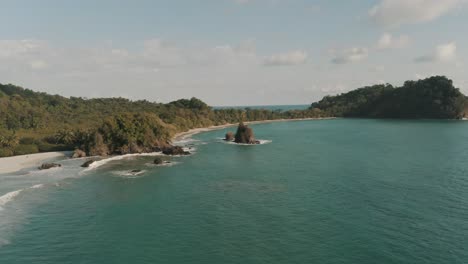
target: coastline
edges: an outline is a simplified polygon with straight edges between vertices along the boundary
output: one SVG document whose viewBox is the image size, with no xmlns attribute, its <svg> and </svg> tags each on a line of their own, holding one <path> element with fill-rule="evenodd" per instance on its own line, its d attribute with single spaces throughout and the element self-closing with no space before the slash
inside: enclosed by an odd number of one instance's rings
<svg viewBox="0 0 468 264">
<path fill-rule="evenodd" d="M 48 152 L 32 154 L 16 156 L 0 158 L 0 174 L 13 173 L 21 170 L 27 168 L 40 166 L 43 162 L 49 159 L 57 158 L 66 157 L 72 152 L 69 151 L 64 151 L 60 152 Z"/>
<path fill-rule="evenodd" d="M 0 158 L 0 175 L 9 173 L 13 173 L 27 168 L 37 167 L 46 161 L 50 159 L 57 158 L 63 158 L 69 156 L 73 151 L 63 151 L 61 152 L 48 152 L 24 155 Z M 207 132 L 216 130 L 220 130 L 225 128 L 237 126 L 237 123 L 229 123 L 223 125 L 213 126 L 202 128 L 195 128 L 184 132 L 180 132 L 174 135 L 172 139 L 172 142 L 176 143 L 191 137 L 192 136 L 203 132 Z M 268 123 L 281 122 L 299 121 L 318 120 L 333 119 L 333 117 L 326 118 L 310 118 L 288 119 L 281 119 L 243 122 L 248 125 Z"/>
<path fill-rule="evenodd" d="M 184 132 L 180 132 L 174 135 L 171 142 L 175 142 L 187 139 L 194 135 L 204 132 L 206 132 L 224 129 L 230 127 L 236 126 L 239 124 L 237 123 L 229 123 L 221 125 L 213 126 L 212 126 L 204 128 L 195 128 Z M 269 123 L 280 122 L 303 121 L 318 120 L 322 120 L 335 119 L 335 117 L 325 117 L 323 118 L 307 118 L 285 119 L 276 119 L 270 120 L 254 121 L 250 121 L 244 122 L 244 124 L 249 125 Z"/>
</svg>

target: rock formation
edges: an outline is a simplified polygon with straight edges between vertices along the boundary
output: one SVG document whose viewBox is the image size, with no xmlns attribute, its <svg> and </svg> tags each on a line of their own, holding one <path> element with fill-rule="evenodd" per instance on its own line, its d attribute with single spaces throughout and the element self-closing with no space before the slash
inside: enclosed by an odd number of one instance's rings
<svg viewBox="0 0 468 264">
<path fill-rule="evenodd" d="M 81 158 L 86 157 L 86 153 L 83 151 L 79 149 L 76 149 L 73 154 L 72 157 L 73 158 Z"/>
<path fill-rule="evenodd" d="M 234 141 L 235 143 L 244 144 L 259 144 L 260 142 L 256 140 L 255 139 L 254 135 L 253 130 L 246 125 L 243 124 L 241 121 L 236 132 Z"/>
<path fill-rule="evenodd" d="M 180 146 L 169 146 L 171 147 L 167 147 L 162 150 L 163 154 L 168 155 L 190 155 L 190 152 L 186 151 Z"/>
<path fill-rule="evenodd" d="M 89 160 L 87 161 L 80 166 L 82 167 L 89 167 L 93 162 L 94 164 L 95 160 Z"/>
<path fill-rule="evenodd" d="M 155 157 L 154 164 L 159 165 L 163 164 L 164 162 L 162 158 L 158 157 L 156 159 Z"/>
<path fill-rule="evenodd" d="M 224 140 L 227 141 L 232 141 L 234 140 L 234 136 L 233 132 L 230 132 L 230 131 L 226 133 L 225 138 Z"/>
<path fill-rule="evenodd" d="M 46 163 L 42 164 L 39 168 L 40 170 L 44 170 L 53 168 L 57 167 L 61 167 L 61 164 L 53 163 Z"/>
</svg>

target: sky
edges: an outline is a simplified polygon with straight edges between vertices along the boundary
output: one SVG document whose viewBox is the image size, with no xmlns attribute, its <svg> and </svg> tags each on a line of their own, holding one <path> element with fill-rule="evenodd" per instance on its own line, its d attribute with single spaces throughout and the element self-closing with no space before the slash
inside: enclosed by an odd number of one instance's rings
<svg viewBox="0 0 468 264">
<path fill-rule="evenodd" d="M 468 50 L 468 0 L 183 0 L 79 0 L 0 0 L 0 83 L 10 83 L 34 90 L 67 96 L 93 97 L 123 97 L 135 100 L 142 99 L 159 102 L 168 102 L 182 98 L 198 97 L 213 106 L 300 104 L 309 104 L 329 94 L 338 94 L 364 86 L 382 83 L 402 85 L 405 80 L 415 80 L 435 75 L 444 75 L 452 79 L 456 87 L 468 95 Z"/>
</svg>

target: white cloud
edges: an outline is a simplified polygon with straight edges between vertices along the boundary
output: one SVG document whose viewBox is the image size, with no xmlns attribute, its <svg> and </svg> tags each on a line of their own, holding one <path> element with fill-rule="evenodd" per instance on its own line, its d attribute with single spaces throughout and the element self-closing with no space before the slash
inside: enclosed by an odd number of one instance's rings
<svg viewBox="0 0 468 264">
<path fill-rule="evenodd" d="M 397 49 L 406 47 L 409 43 L 410 42 L 410 38 L 408 36 L 404 35 L 397 37 L 392 36 L 390 33 L 384 33 L 380 38 L 377 44 L 377 49 L 383 50 L 388 49 Z"/>
<path fill-rule="evenodd" d="M 294 50 L 296 51 L 285 52 L 287 53 L 275 54 L 270 56 L 264 59 L 264 65 L 269 66 L 275 66 L 294 65 L 303 64 L 307 61 L 308 57 L 308 53 L 304 51 L 298 50 Z"/>
<path fill-rule="evenodd" d="M 455 42 L 451 42 L 449 43 L 440 45 L 436 47 L 434 52 L 431 54 L 418 57 L 415 60 L 415 62 L 451 62 L 455 60 L 456 58 L 456 53 L 457 47 Z"/>
<path fill-rule="evenodd" d="M 381 0 L 378 4 L 372 7 L 369 12 L 369 15 L 372 20 L 378 24 L 385 27 L 397 27 L 406 24 L 414 24 L 428 22 L 433 20 L 450 12 L 459 7 L 467 1 L 465 0 Z"/>
<path fill-rule="evenodd" d="M 30 62 L 30 67 L 35 70 L 39 70 L 47 68 L 47 63 L 41 60 L 34 60 Z"/>
<path fill-rule="evenodd" d="M 354 48 L 348 49 L 338 53 L 339 54 L 335 54 L 334 58 L 332 60 L 333 63 L 338 64 L 344 64 L 352 62 L 356 62 L 361 61 L 367 58 L 369 53 L 367 48 L 362 48 L 356 47 Z"/>
<path fill-rule="evenodd" d="M 36 53 L 40 50 L 44 49 L 45 43 L 37 40 L 0 40 L 0 58 L 9 58 L 14 57 L 23 56 Z"/>
</svg>

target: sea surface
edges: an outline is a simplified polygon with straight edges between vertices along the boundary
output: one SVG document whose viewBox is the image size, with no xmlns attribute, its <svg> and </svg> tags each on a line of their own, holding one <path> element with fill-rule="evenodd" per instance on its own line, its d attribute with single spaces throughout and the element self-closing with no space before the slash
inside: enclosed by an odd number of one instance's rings
<svg viewBox="0 0 468 264">
<path fill-rule="evenodd" d="M 155 156 L 133 156 L 104 161 L 87 170 L 78 167 L 84 160 L 59 161 L 64 167 L 47 171 L 28 170 L 0 176 L 0 263 L 45 263 L 49 264 L 80 263 L 121 264 L 156 263 L 245 264 L 256 263 L 349 263 L 363 264 L 408 263 L 468 263 L 468 122 L 463 121 L 335 119 L 331 120 L 301 121 L 252 125 L 257 138 L 264 140 L 262 145 L 246 146 L 225 143 L 220 139 L 228 129 L 199 134 L 181 144 L 191 147 L 194 154 L 190 156 L 166 158 L 173 163 L 159 167 L 151 164 Z M 142 169 L 142 174 L 134 175 L 128 171 Z"/>
</svg>

